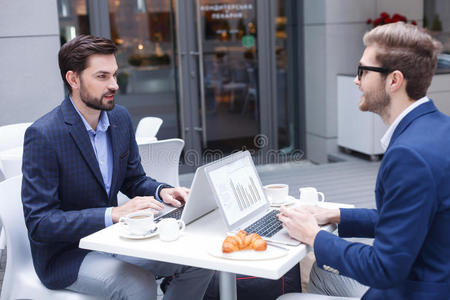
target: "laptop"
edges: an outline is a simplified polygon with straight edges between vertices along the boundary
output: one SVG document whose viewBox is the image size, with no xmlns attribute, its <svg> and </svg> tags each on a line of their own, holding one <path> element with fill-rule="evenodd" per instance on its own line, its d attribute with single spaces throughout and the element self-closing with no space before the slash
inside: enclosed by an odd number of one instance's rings
<svg viewBox="0 0 450 300">
<path fill-rule="evenodd" d="M 205 166 L 205 173 L 212 190 L 218 207 L 229 231 L 236 232 L 242 229 L 250 233 L 255 232 L 259 234 L 266 240 L 272 242 L 295 246 L 300 244 L 300 242 L 290 237 L 276 216 L 280 211 L 270 207 L 270 203 L 264 193 L 260 179 L 250 154 L 247 150 L 227 157 L 215 163 Z"/>
<path fill-rule="evenodd" d="M 184 206 L 177 208 L 163 203 L 164 207 L 162 211 L 155 218 L 155 223 L 165 218 L 174 218 L 183 220 L 185 224 L 189 224 L 210 212 L 217 208 L 217 205 L 212 195 L 212 193 L 205 175 L 204 169 L 206 165 L 200 167 L 196 170 L 188 197 Z"/>
<path fill-rule="evenodd" d="M 220 162 L 224 159 L 229 159 L 235 156 L 240 156 L 243 154 L 236 153 L 226 157 L 204 165 L 200 167 L 196 170 L 189 195 L 185 205 L 178 208 L 163 203 L 164 207 L 155 218 L 155 222 L 158 222 L 165 218 L 171 218 L 180 219 L 184 221 L 186 225 L 196 220 L 217 208 L 217 204 L 213 196 L 213 193 L 207 178 L 206 177 L 205 168 L 213 164 Z"/>
</svg>

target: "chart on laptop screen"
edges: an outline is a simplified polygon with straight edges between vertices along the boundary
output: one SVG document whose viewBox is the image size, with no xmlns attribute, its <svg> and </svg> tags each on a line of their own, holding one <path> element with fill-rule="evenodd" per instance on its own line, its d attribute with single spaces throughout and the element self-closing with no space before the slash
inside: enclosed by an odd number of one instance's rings
<svg viewBox="0 0 450 300">
<path fill-rule="evenodd" d="M 223 166 L 210 172 L 210 176 L 211 182 L 224 209 L 224 213 L 229 223 L 233 223 L 245 216 L 250 212 L 264 205 L 265 201 L 263 194 L 251 157 L 244 157 L 240 159 Z"/>
</svg>

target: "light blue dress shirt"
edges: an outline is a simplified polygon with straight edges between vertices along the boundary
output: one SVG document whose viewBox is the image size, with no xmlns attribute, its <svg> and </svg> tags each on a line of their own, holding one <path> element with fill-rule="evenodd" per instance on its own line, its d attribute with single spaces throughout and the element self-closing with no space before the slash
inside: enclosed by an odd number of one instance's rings
<svg viewBox="0 0 450 300">
<path fill-rule="evenodd" d="M 99 166 L 102 176 L 105 188 L 109 197 L 110 192 L 113 168 L 113 157 L 111 141 L 110 137 L 107 132 L 110 125 L 109 119 L 107 113 L 104 111 L 101 112 L 97 128 L 97 130 L 93 130 L 92 128 L 74 104 L 69 94 L 69 98 L 72 104 L 79 115 L 88 132 L 90 140 L 94 150 Z M 109 226 L 113 224 L 112 217 L 112 206 L 105 209 L 105 227 Z M 162 184 L 158 186 L 155 195 L 155 199 L 161 202 L 163 201 L 159 197 L 159 192 L 162 186 Z"/>
<path fill-rule="evenodd" d="M 92 129 L 92 128 L 82 115 L 74 104 L 70 96 L 69 97 L 72 104 L 79 115 L 82 121 L 85 126 L 87 131 L 97 159 L 102 176 L 105 188 L 109 197 L 110 192 L 113 168 L 113 156 L 111 142 L 110 138 L 107 131 L 110 125 L 109 119 L 106 112 L 104 111 L 101 112 L 96 131 Z M 111 213 L 112 211 L 112 207 L 108 207 L 105 212 L 105 226 L 109 226 L 113 224 Z"/>
</svg>

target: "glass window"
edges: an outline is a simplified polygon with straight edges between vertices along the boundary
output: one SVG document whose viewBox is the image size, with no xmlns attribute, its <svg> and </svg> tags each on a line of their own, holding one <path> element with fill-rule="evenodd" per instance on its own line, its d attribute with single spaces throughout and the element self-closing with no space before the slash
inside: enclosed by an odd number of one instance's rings
<svg viewBox="0 0 450 300">
<path fill-rule="evenodd" d="M 225 152 L 231 152 L 244 146 L 249 149 L 256 148 L 254 138 L 259 132 L 258 69 L 256 10 L 257 0 L 237 0 L 233 1 L 213 0 L 200 0 L 199 4 L 201 28 L 200 37 L 203 51 L 204 81 L 204 88 L 206 112 L 204 128 L 206 128 L 208 149 L 220 149 Z"/>
<path fill-rule="evenodd" d="M 288 23 L 287 8 L 291 1 L 292 0 L 276 0 L 277 15 L 275 17 L 275 45 L 277 96 L 276 98 L 278 111 L 278 148 L 280 149 L 293 150 L 295 134 L 294 133 L 295 107 L 293 93 L 288 90 L 288 80 L 294 80 L 293 75 L 295 77 L 292 66 L 293 62 L 289 62 L 289 57 L 293 57 L 292 55 L 288 56 L 288 52 L 292 50 L 294 38 L 295 37 L 289 36 L 293 31 L 288 29 Z"/>
<path fill-rule="evenodd" d="M 58 0 L 57 2 L 59 18 L 60 36 L 61 41 L 61 45 L 68 41 L 72 40 L 76 36 L 82 34 L 90 34 L 89 24 L 89 20 L 87 10 L 86 0 L 76 0 L 72 1 L 68 0 Z"/>
<path fill-rule="evenodd" d="M 125 106 L 132 116 L 135 127 L 141 118 L 149 116 L 155 116 L 163 119 L 163 123 L 158 133 L 158 138 L 171 138 L 179 136 L 176 85 L 177 72 L 176 65 L 176 56 L 173 1 L 167 0 L 109 0 L 109 11 L 111 38 L 118 46 L 118 51 L 116 56 L 119 69 L 118 79 L 119 89 L 119 94 L 117 98 L 117 103 Z"/>
<path fill-rule="evenodd" d="M 424 0 L 424 14 L 423 27 L 427 28 L 434 38 L 435 38 L 441 42 L 443 46 L 442 53 L 438 55 L 438 69 L 450 69 L 450 2 L 447 0 Z M 446 72 L 448 70 L 443 70 Z"/>
</svg>

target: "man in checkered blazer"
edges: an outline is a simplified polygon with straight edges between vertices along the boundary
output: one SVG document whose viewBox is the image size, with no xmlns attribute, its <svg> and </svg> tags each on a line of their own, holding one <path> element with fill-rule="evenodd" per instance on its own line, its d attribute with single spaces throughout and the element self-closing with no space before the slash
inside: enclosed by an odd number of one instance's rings
<svg viewBox="0 0 450 300">
<path fill-rule="evenodd" d="M 24 144 L 22 198 L 35 270 L 42 283 L 50 289 L 68 289 L 109 299 L 156 299 L 155 276 L 174 276 L 163 299 L 202 299 L 213 271 L 190 267 L 80 249 L 78 245 L 80 239 L 117 222 L 123 215 L 136 211 L 150 208 L 160 210 L 163 202 L 179 207 L 187 197 L 188 190 L 180 187 L 174 188 L 146 176 L 141 165 L 130 116 L 124 107 L 114 105 L 114 96 L 118 88 L 116 77 L 118 68 L 115 57 L 116 47 L 111 40 L 89 36 L 79 36 L 63 46 L 59 53 L 59 63 L 61 74 L 69 94 L 59 106 L 38 120 L 26 131 Z M 118 190 L 132 199 L 119 207 L 117 201 Z"/>
</svg>

